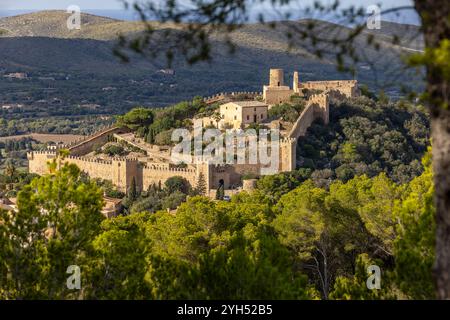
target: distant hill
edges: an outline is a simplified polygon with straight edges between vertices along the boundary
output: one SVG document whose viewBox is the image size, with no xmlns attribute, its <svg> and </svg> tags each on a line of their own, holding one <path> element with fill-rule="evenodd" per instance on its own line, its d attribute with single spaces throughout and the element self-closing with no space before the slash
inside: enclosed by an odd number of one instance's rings
<svg viewBox="0 0 450 320">
<path fill-rule="evenodd" d="M 26 14 L 10 17 L 0 18 L 0 29 L 6 31 L 3 36 L 14 37 L 39 37 L 62 38 L 77 38 L 101 40 L 111 40 L 117 37 L 117 33 L 129 33 L 143 30 L 141 24 L 137 22 L 123 21 L 87 14 L 82 14 L 81 17 L 82 30 L 69 30 L 66 25 L 67 19 L 71 15 L 63 11 L 41 11 L 34 13 Z"/>
<path fill-rule="evenodd" d="M 139 22 L 123 21 L 82 13 L 82 30 L 70 30 L 65 26 L 69 14 L 62 11 L 43 11 L 0 19 L 0 91 L 8 93 L 0 97 L 0 102 L 20 99 L 27 90 L 32 92 L 32 99 L 41 99 L 63 98 L 63 103 L 72 104 L 82 97 L 89 103 L 125 108 L 137 104 L 152 106 L 166 104 L 198 95 L 207 95 L 223 91 L 260 91 L 267 81 L 269 67 L 280 67 L 286 70 L 286 81 L 291 81 L 292 70 L 300 71 L 301 80 L 348 79 L 350 75 L 337 72 L 332 53 L 320 60 L 315 57 L 308 41 L 298 40 L 289 52 L 286 31 L 307 24 L 309 20 L 278 22 L 275 29 L 259 24 L 248 24 L 232 33 L 231 37 L 237 48 L 235 55 L 229 55 L 220 36 L 215 37 L 216 41 L 214 60 L 210 63 L 202 63 L 189 67 L 180 59 L 176 59 L 173 68 L 176 74 L 168 75 L 157 71 L 166 68 L 165 60 L 157 59 L 150 61 L 134 56 L 130 64 L 121 64 L 111 51 L 119 34 L 131 36 L 142 31 L 144 26 Z M 359 81 L 376 89 L 375 85 L 386 84 L 385 91 L 393 96 L 399 95 L 399 84 L 411 82 L 412 74 L 396 74 L 392 71 L 401 70 L 402 64 L 397 53 L 407 53 L 423 49 L 422 39 L 418 38 L 419 27 L 383 22 L 381 30 L 366 30 L 356 41 L 356 48 L 374 64 L 360 62 L 357 77 Z M 341 35 L 348 32 L 349 28 L 321 21 L 315 21 L 315 33 L 321 36 Z M 4 80 L 1 74 L 10 72 L 29 72 L 31 80 L 23 81 Z M 383 50 L 377 51 L 367 45 L 367 34 L 373 34 Z M 399 45 L 392 45 L 393 32 L 401 34 Z M 154 23 L 156 29 L 175 28 L 174 25 Z M 63 77 L 64 81 L 43 81 L 52 77 L 56 80 Z"/>
</svg>

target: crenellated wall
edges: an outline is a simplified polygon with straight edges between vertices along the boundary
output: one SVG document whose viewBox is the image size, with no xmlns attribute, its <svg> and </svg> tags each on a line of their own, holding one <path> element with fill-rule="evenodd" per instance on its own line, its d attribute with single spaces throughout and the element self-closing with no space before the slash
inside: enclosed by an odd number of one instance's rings
<svg viewBox="0 0 450 320">
<path fill-rule="evenodd" d="M 73 145 L 68 146 L 71 155 L 77 156 L 81 156 L 93 151 L 94 147 L 98 145 L 101 145 L 107 142 L 109 136 L 114 134 L 127 132 L 127 130 L 123 128 L 113 127 L 112 128 L 108 128 L 89 137 L 84 140 Z"/>
<path fill-rule="evenodd" d="M 69 163 L 77 165 L 82 171 L 86 173 L 92 178 L 98 178 L 105 179 L 105 177 L 111 178 L 114 174 L 112 166 L 112 161 L 102 161 L 80 157 L 72 156 L 68 156 L 62 161 L 65 163 Z M 122 186 L 118 186 L 119 188 Z"/>
<path fill-rule="evenodd" d="M 121 140 L 116 134 L 128 131 L 121 128 L 108 128 L 74 144 L 65 147 L 69 149 L 71 155 L 64 158 L 63 162 L 76 164 L 82 171 L 87 173 L 90 177 L 110 180 L 121 191 L 128 191 L 134 180 L 138 190 L 145 190 L 153 184 L 162 185 L 171 177 L 178 176 L 185 178 L 195 189 L 199 180 L 200 174 L 204 176 L 207 190 L 216 190 L 222 179 L 226 188 L 232 188 L 241 184 L 242 176 L 248 174 L 260 175 L 264 166 L 257 164 L 211 165 L 207 163 L 202 163 L 183 168 L 176 167 L 168 162 L 162 163 L 140 162 L 136 159 L 126 158 L 116 158 L 108 160 L 99 160 L 83 156 L 93 151 L 94 146 L 105 144 L 111 135 Z M 307 130 L 316 119 L 321 118 L 325 124 L 329 124 L 329 101 L 335 97 L 343 96 L 352 97 L 359 94 L 356 80 L 330 81 L 317 81 L 298 83 L 298 73 L 294 73 L 294 84 L 292 89 L 288 86 L 284 86 L 282 70 L 275 69 L 270 72 L 270 85 L 264 87 L 264 98 L 268 104 L 272 104 L 289 101 L 292 94 L 300 94 L 302 89 L 318 90 L 323 91 L 319 94 L 312 94 L 307 101 L 304 109 L 288 134 L 280 139 L 279 160 L 278 168 L 281 173 L 296 170 L 296 148 L 298 139 L 306 134 Z M 36 151 L 28 153 L 29 167 L 30 172 L 42 175 L 48 173 L 47 163 L 58 157 L 55 151 L 40 152 Z M 216 95 L 205 99 L 207 104 L 244 94 L 252 98 L 262 94 L 257 92 L 235 92 Z M 258 111 L 256 119 L 261 120 L 268 116 Z M 203 120 L 211 122 L 211 118 Z M 253 113 L 250 118 L 254 120 Z M 251 111 L 255 112 L 254 106 Z"/>
<path fill-rule="evenodd" d="M 289 102 L 291 97 L 294 93 L 295 92 L 288 87 L 290 86 L 264 86 L 263 89 L 263 101 L 269 105 L 273 105 L 285 102 Z"/>
<path fill-rule="evenodd" d="M 109 180 L 120 190 L 126 192 L 132 184 L 133 177 L 135 178 L 137 188 L 142 189 L 142 175 L 140 171 L 140 165 L 137 159 L 117 158 L 110 160 L 101 160 L 70 155 L 61 160 L 61 164 L 68 163 L 77 165 L 80 169 L 82 171 L 86 173 L 92 178 L 97 178 Z M 29 172 L 41 175 L 47 174 L 49 173 L 47 163 L 57 157 L 56 152 L 44 152 L 34 151 L 27 154 L 29 162 Z"/>
<path fill-rule="evenodd" d="M 168 164 L 153 164 L 149 163 L 144 165 L 142 169 L 142 181 L 143 189 L 147 190 L 152 184 L 159 185 L 159 184 L 164 185 L 165 181 L 172 177 L 177 176 L 183 177 L 190 183 L 192 187 L 196 187 L 198 177 L 197 170 L 188 168 L 180 168 L 172 167 Z"/>
<path fill-rule="evenodd" d="M 224 92 L 213 95 L 214 96 L 204 97 L 203 100 L 207 105 L 226 100 L 230 100 L 238 96 L 246 95 L 249 99 L 255 98 L 262 95 L 262 92 L 238 91 L 240 92 L 232 92 L 226 93 Z"/>
<path fill-rule="evenodd" d="M 300 90 L 304 89 L 313 90 L 327 91 L 331 96 L 331 98 L 337 98 L 342 96 L 348 98 L 355 97 L 359 95 L 359 91 L 358 87 L 357 80 L 335 80 L 331 81 L 312 81 L 304 82 L 300 83 Z"/>
<path fill-rule="evenodd" d="M 48 172 L 48 162 L 50 162 L 57 157 L 57 156 L 56 152 L 52 151 L 34 151 L 32 152 L 28 152 L 27 155 L 28 160 L 29 164 L 29 172 L 31 173 L 35 173 L 41 175 L 47 174 Z"/>
</svg>

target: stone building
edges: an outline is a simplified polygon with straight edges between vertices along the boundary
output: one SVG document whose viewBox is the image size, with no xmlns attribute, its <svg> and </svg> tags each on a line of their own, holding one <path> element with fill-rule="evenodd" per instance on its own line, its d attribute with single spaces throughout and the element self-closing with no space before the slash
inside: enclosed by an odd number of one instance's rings
<svg viewBox="0 0 450 320">
<path fill-rule="evenodd" d="M 272 105 L 284 102 L 289 101 L 291 96 L 295 93 L 289 86 L 284 86 L 284 73 L 283 69 L 270 69 L 269 80 L 269 85 L 263 85 L 263 99 L 267 104 Z"/>
<path fill-rule="evenodd" d="M 174 176 L 184 177 L 194 188 L 202 178 L 207 189 L 207 195 L 213 195 L 218 186 L 222 184 L 229 190 L 242 185 L 242 177 L 249 174 L 253 176 L 260 176 L 265 166 L 260 164 L 228 164 L 216 165 L 205 162 L 199 162 L 180 167 L 170 161 L 170 157 L 165 152 L 130 137 L 134 135 L 121 128 L 114 127 L 103 130 L 83 140 L 64 147 L 69 150 L 70 155 L 58 161 L 59 164 L 68 163 L 76 164 L 80 169 L 91 177 L 109 180 L 121 191 L 128 191 L 132 184 L 135 184 L 138 190 L 146 190 L 152 185 L 164 185 L 165 181 Z M 222 104 L 220 108 L 221 119 L 218 124 L 220 128 L 230 127 L 236 129 L 242 128 L 253 123 L 267 122 L 269 105 L 289 101 L 293 94 L 301 95 L 303 89 L 314 90 L 318 91 L 308 95 L 305 108 L 290 129 L 280 137 L 279 148 L 278 172 L 286 172 L 295 170 L 297 162 L 296 157 L 297 140 L 306 134 L 308 127 L 317 119 L 321 119 L 325 125 L 329 123 L 329 100 L 339 96 L 353 97 L 359 94 L 356 81 L 321 81 L 300 83 L 297 71 L 294 75 L 293 88 L 284 85 L 284 75 L 282 69 L 271 69 L 269 85 L 264 86 L 263 95 L 264 102 L 256 101 L 234 101 Z M 147 156 L 143 158 L 124 157 L 120 158 L 100 159 L 90 156 L 95 148 L 112 140 L 128 143 L 134 147 L 142 150 Z M 48 173 L 47 163 L 58 158 L 58 150 L 28 152 L 29 171 L 42 175 Z M 203 121 L 211 125 L 213 120 L 209 118 Z"/>
<path fill-rule="evenodd" d="M 220 106 L 220 114 L 222 118 L 219 123 L 219 128 L 223 128 L 228 127 L 232 128 L 237 129 L 244 127 L 249 124 L 263 122 L 267 120 L 267 111 L 268 107 L 267 104 L 257 101 L 237 101 L 224 104 Z"/>
<path fill-rule="evenodd" d="M 295 95 L 303 96 L 305 90 L 310 91 L 314 94 L 322 93 L 326 93 L 332 97 L 347 97 L 349 98 L 359 96 L 359 90 L 356 80 L 344 80 L 322 81 L 314 81 L 300 82 L 299 78 L 299 74 L 296 70 L 293 74 L 293 84 L 291 89 L 289 86 L 284 85 L 284 73 L 283 69 L 270 69 L 269 80 L 269 85 L 264 85 L 263 90 L 263 99 L 267 105 L 272 105 L 287 102 L 289 102 L 292 96 Z"/>
</svg>

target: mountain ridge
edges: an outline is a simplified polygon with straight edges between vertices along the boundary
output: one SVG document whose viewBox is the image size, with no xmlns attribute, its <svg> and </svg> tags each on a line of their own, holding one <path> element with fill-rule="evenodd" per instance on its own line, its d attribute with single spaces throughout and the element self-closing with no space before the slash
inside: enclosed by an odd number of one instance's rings
<svg viewBox="0 0 450 320">
<path fill-rule="evenodd" d="M 65 20 L 71 15 L 63 11 L 45 11 L 0 19 L 0 30 L 11 30 L 0 36 L 0 89 L 5 90 L 0 102 L 22 101 L 23 92 L 34 90 L 32 95 L 45 100 L 66 97 L 69 104 L 74 104 L 82 92 L 87 102 L 102 105 L 120 105 L 124 108 L 134 105 L 155 106 L 168 104 L 198 95 L 206 96 L 220 92 L 241 91 L 260 91 L 268 76 L 268 69 L 272 67 L 284 68 L 290 83 L 293 70 L 299 70 L 301 81 L 316 80 L 351 79 L 351 75 L 337 72 L 333 54 L 326 55 L 321 59 L 317 58 L 311 45 L 307 40 L 300 39 L 289 49 L 287 31 L 306 26 L 311 20 L 289 21 L 278 21 L 275 29 L 259 24 L 248 24 L 229 35 L 238 48 L 233 55 L 229 55 L 224 41 L 217 34 L 213 35 L 213 60 L 190 66 L 184 62 L 182 57 L 176 56 L 172 67 L 176 73 L 172 75 L 163 75 L 158 70 L 167 68 L 164 56 L 154 59 L 147 59 L 131 53 L 131 63 L 123 64 L 112 54 L 119 33 L 132 36 L 143 30 L 141 22 L 125 21 L 82 13 L 82 30 L 68 31 Z M 357 49 L 371 60 L 381 71 L 380 83 L 388 84 L 387 93 L 393 96 L 400 94 L 400 84 L 411 82 L 411 75 L 405 74 L 391 86 L 389 72 L 403 65 L 398 53 L 408 51 L 404 49 L 420 50 L 422 44 L 416 43 L 410 49 L 405 39 L 412 38 L 419 28 L 388 23 L 383 30 L 367 30 L 355 40 Z M 357 66 L 357 80 L 377 90 L 371 65 L 361 61 Z M 349 28 L 326 22 L 315 20 L 317 24 L 316 29 L 317 34 L 327 36 L 348 32 Z M 2 75 L 14 72 L 29 72 L 31 78 L 27 81 L 13 81 L 5 79 Z M 367 45 L 366 39 L 372 33 L 383 49 L 383 54 Z M 151 22 L 158 32 L 167 28 L 175 28 L 181 32 L 180 26 Z M 397 29 L 404 36 L 398 45 L 392 43 L 391 34 Z M 49 82 L 39 79 L 56 77 L 60 75 L 65 80 Z M 78 94 L 73 90 L 78 87 Z M 30 103 L 38 99 L 32 98 Z M 111 87 L 115 90 L 105 90 Z"/>
</svg>

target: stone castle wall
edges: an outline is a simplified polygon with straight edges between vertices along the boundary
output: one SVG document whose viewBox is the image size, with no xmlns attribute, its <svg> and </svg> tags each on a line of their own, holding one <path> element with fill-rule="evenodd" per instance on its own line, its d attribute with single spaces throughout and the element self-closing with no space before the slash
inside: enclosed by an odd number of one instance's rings
<svg viewBox="0 0 450 320">
<path fill-rule="evenodd" d="M 185 178 L 189 182 L 192 187 L 196 187 L 198 177 L 197 170 L 193 169 L 185 168 L 170 168 L 169 165 L 152 164 L 148 164 L 143 166 L 142 173 L 142 186 L 145 191 L 152 185 L 163 185 L 170 178 L 175 176 L 179 176 Z"/>
<path fill-rule="evenodd" d="M 308 101 L 306 106 L 294 124 L 287 138 L 280 140 L 280 172 L 286 172 L 295 170 L 296 166 L 296 152 L 297 140 L 301 137 L 306 135 L 307 130 L 315 120 L 319 118 L 323 120 L 325 125 L 329 123 L 329 98 L 327 93 L 312 95 Z"/>
<path fill-rule="evenodd" d="M 222 179 L 226 188 L 231 188 L 241 184 L 242 175 L 253 174 L 257 176 L 261 174 L 262 165 L 246 164 L 220 165 L 199 164 L 185 168 L 178 168 L 168 163 L 161 164 L 153 163 L 141 163 L 136 159 L 118 158 L 104 161 L 83 157 L 97 146 L 106 143 L 111 136 L 128 131 L 120 128 L 108 128 L 82 141 L 68 146 L 71 155 L 66 157 L 64 162 L 76 164 L 79 168 L 93 178 L 109 179 L 120 190 L 126 192 L 135 180 L 138 190 L 145 190 L 153 184 L 162 185 L 171 177 L 180 176 L 186 179 L 192 187 L 196 187 L 201 173 L 205 177 L 207 190 L 213 190 L 217 188 Z M 293 126 L 288 135 L 280 140 L 279 165 L 279 171 L 284 172 L 293 171 L 296 167 L 296 147 L 298 138 L 305 135 L 308 129 L 315 119 L 321 118 L 326 125 L 329 121 L 329 100 L 336 95 L 354 96 L 358 94 L 357 81 L 326 81 L 306 82 L 298 85 L 298 90 L 304 89 L 319 90 L 324 93 L 310 95 L 305 108 Z M 271 86 L 264 86 L 264 96 L 267 104 L 274 104 L 289 100 L 294 91 L 283 85 L 282 74 L 278 71 L 271 72 Z M 55 151 L 35 152 L 28 153 L 29 165 L 29 171 L 40 175 L 48 173 L 47 163 L 58 156 Z M 220 101 L 231 95 L 245 94 L 256 95 L 261 93 L 240 92 L 236 93 L 216 95 L 205 100 L 209 102 Z M 294 83 L 298 77 L 298 73 L 294 78 Z"/>
<path fill-rule="evenodd" d="M 292 90 L 287 86 L 271 87 L 273 86 L 264 86 L 263 97 L 264 101 L 269 105 L 273 105 L 281 103 L 290 101 L 291 96 L 294 94 L 294 91 Z"/>
<path fill-rule="evenodd" d="M 127 130 L 123 128 L 113 127 L 106 129 L 91 136 L 84 140 L 74 144 L 66 146 L 70 150 L 71 155 L 78 156 L 84 155 L 92 151 L 95 147 L 103 144 L 107 142 L 109 137 L 114 134 L 126 132 Z"/>
<path fill-rule="evenodd" d="M 29 172 L 31 173 L 35 173 L 41 175 L 47 174 L 48 172 L 48 162 L 50 162 L 57 157 L 56 152 L 52 151 L 35 151 L 27 153 L 27 156 L 29 164 Z"/>
<path fill-rule="evenodd" d="M 82 171 L 88 174 L 91 178 L 95 178 L 106 179 L 113 181 L 117 184 L 118 188 L 122 190 L 126 188 L 122 181 L 114 171 L 113 168 L 112 161 L 102 161 L 80 157 L 73 156 L 69 156 L 64 159 L 64 163 L 69 163 L 77 165 L 80 169 Z"/>
<path fill-rule="evenodd" d="M 239 96 L 245 96 L 248 98 L 255 98 L 262 95 L 262 93 L 260 92 L 242 91 L 238 91 L 240 92 L 230 92 L 228 93 L 224 92 L 213 95 L 208 97 L 204 97 L 203 100 L 208 105 L 219 102 L 224 102 L 224 100 L 226 100 L 230 101 L 234 98 L 238 97 Z"/>
<path fill-rule="evenodd" d="M 188 169 L 171 167 L 167 164 L 149 164 L 141 165 L 137 159 L 119 158 L 108 160 L 99 160 L 76 156 L 69 156 L 63 159 L 61 163 L 68 163 L 77 165 L 81 171 L 86 173 L 92 178 L 97 178 L 109 180 L 121 191 L 126 192 L 131 186 L 134 177 L 136 184 L 137 190 L 146 190 L 151 184 L 164 185 L 166 180 L 174 176 L 180 176 L 186 179 L 190 183 L 192 187 L 195 187 L 198 179 L 198 170 L 190 168 Z M 35 173 L 40 175 L 49 174 L 47 163 L 57 157 L 56 152 L 44 152 L 35 151 L 28 153 L 29 167 L 29 172 Z M 207 175 L 204 180 L 208 180 Z"/>
<path fill-rule="evenodd" d="M 300 115 L 299 117 L 294 124 L 288 136 L 288 137 L 293 138 L 298 138 L 305 135 L 306 131 L 315 119 L 314 105 L 312 104 L 307 104 L 307 105 Z"/>
<path fill-rule="evenodd" d="M 311 81 L 300 83 L 299 90 L 305 89 L 312 90 L 328 91 L 332 98 L 343 96 L 349 98 L 358 96 L 359 92 L 356 80 L 334 80 L 332 81 Z"/>
</svg>

